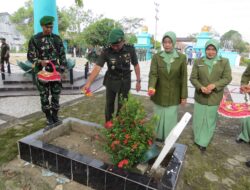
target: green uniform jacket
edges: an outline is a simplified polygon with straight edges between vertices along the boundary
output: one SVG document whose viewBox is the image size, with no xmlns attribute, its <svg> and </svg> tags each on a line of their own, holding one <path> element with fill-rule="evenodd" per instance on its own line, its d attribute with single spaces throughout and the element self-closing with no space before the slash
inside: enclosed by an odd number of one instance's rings
<svg viewBox="0 0 250 190">
<path fill-rule="evenodd" d="M 188 90 L 187 89 L 187 70 L 186 57 L 184 54 L 178 53 L 179 57 L 175 58 L 174 62 L 171 63 L 171 69 L 169 73 L 168 74 L 166 63 L 164 62 L 162 57 L 160 56 L 161 52 L 156 54 L 152 58 L 149 76 L 149 82 L 148 87 L 154 88 L 157 90 L 156 91 L 155 95 L 151 97 L 151 100 L 156 104 L 162 106 L 171 106 L 180 104 L 181 99 L 186 99 Z"/>
<path fill-rule="evenodd" d="M 248 85 L 250 80 L 250 64 L 248 64 L 248 66 L 242 75 L 241 80 L 241 85 Z"/>
<path fill-rule="evenodd" d="M 29 61 L 33 64 L 35 64 L 35 68 L 34 70 L 36 73 L 43 69 L 43 68 L 40 63 L 41 60 L 52 60 L 55 65 L 57 70 L 60 72 L 59 66 L 61 65 L 65 67 L 67 67 L 67 63 L 65 51 L 62 40 L 58 35 L 52 33 L 51 35 L 45 35 L 44 36 L 42 32 L 31 37 L 30 42 L 29 40 L 28 48 L 27 57 Z"/>
<path fill-rule="evenodd" d="M 201 104 L 206 105 L 219 105 L 222 98 L 223 97 L 224 87 L 230 83 L 232 79 L 230 65 L 228 59 L 224 58 L 221 57 L 213 66 L 211 73 L 209 75 L 208 66 L 205 64 L 203 59 L 197 59 L 194 64 L 190 78 L 191 83 L 193 84 L 196 89 L 195 92 L 195 101 L 196 101 Z M 215 84 L 215 89 L 213 90 L 211 94 L 207 95 L 202 93 L 200 89 L 204 86 L 205 87 L 210 84 Z"/>
</svg>

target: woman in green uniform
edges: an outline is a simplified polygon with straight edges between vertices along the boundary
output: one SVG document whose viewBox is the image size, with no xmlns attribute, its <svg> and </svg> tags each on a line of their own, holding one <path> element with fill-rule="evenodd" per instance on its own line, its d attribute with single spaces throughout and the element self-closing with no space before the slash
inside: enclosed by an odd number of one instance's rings
<svg viewBox="0 0 250 190">
<path fill-rule="evenodd" d="M 250 142 L 250 117 L 246 118 L 243 118 L 241 122 L 242 130 L 240 134 L 236 140 L 237 143 L 239 143 L 243 142 L 248 143 Z M 250 93 L 250 87 L 249 83 L 250 79 L 250 63 L 242 75 L 241 80 L 241 92 L 244 93 Z M 250 160 L 246 162 L 247 167 L 250 167 Z"/>
<path fill-rule="evenodd" d="M 242 126 L 242 130 L 240 134 L 236 140 L 237 143 L 246 142 L 244 143 L 249 143 L 250 141 L 250 117 L 242 119 L 241 126 Z M 250 79 L 250 65 L 248 65 L 248 66 L 242 75 L 241 80 L 241 92 L 244 93 L 250 93 L 250 87 L 249 83 Z"/>
<path fill-rule="evenodd" d="M 174 32 L 166 32 L 163 37 L 162 43 L 164 50 L 154 55 L 152 59 L 151 64 L 149 76 L 148 93 L 151 97 L 151 99 L 154 103 L 154 113 L 158 116 L 159 120 L 157 122 L 156 131 L 158 139 L 164 141 L 170 132 L 177 123 L 177 109 L 179 104 L 185 104 L 187 96 L 187 71 L 186 56 L 183 54 L 176 51 L 175 46 L 176 40 L 176 36 Z"/>
<path fill-rule="evenodd" d="M 223 96 L 224 88 L 229 84 L 232 79 L 230 65 L 228 59 L 218 56 L 219 46 L 219 42 L 215 40 L 211 39 L 205 45 L 205 57 L 196 60 L 191 73 L 190 80 L 195 88 L 195 100 L 193 118 L 193 124 L 194 140 L 195 144 L 199 147 L 201 151 L 205 151 L 213 136 L 216 127 L 217 115 L 217 110 L 221 100 Z"/>
</svg>

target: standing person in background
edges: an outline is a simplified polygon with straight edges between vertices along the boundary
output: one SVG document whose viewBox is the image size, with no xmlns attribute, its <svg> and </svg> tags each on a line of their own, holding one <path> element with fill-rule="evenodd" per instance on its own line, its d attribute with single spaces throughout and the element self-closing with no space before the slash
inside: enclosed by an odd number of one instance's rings
<svg viewBox="0 0 250 190">
<path fill-rule="evenodd" d="M 193 57 L 193 53 L 191 47 L 188 52 L 188 64 L 192 65 Z"/>
<path fill-rule="evenodd" d="M 194 142 L 203 153 L 206 149 L 206 148 L 212 139 L 216 127 L 217 117 L 217 110 L 221 100 L 223 96 L 224 89 L 232 80 L 230 64 L 228 59 L 218 56 L 219 46 L 219 42 L 215 40 L 209 40 L 205 45 L 205 57 L 196 60 L 194 64 L 190 78 L 191 82 L 195 88 L 195 100 L 193 118 L 193 122 Z"/>
<path fill-rule="evenodd" d="M 192 52 L 192 66 L 194 62 L 197 57 L 196 56 L 196 51 L 194 49 Z"/>
<path fill-rule="evenodd" d="M 141 88 L 140 81 L 141 83 L 140 74 L 140 69 L 137 58 L 136 54 L 135 49 L 132 45 L 125 44 L 125 39 L 124 32 L 120 29 L 114 29 L 109 33 L 108 43 L 110 46 L 104 49 L 99 57 L 98 57 L 96 65 L 95 65 L 91 74 L 88 80 L 83 88 L 84 91 L 90 88 L 92 83 L 98 75 L 105 63 L 107 63 L 108 69 L 105 75 L 103 84 L 106 86 L 106 95 L 105 116 L 106 122 L 111 120 L 114 112 L 115 100 L 116 96 L 118 96 L 118 106 L 117 115 L 122 105 L 120 100 L 123 98 L 127 98 L 129 91 L 131 87 L 131 76 L 130 63 L 134 66 L 136 77 L 136 89 L 138 92 Z"/>
<path fill-rule="evenodd" d="M 241 124 L 241 126 L 242 130 L 240 134 L 236 140 L 237 143 L 249 143 L 250 141 L 250 117 L 242 119 Z M 250 87 L 249 83 L 250 79 L 250 63 L 242 75 L 241 80 L 241 92 L 244 93 L 250 93 Z M 246 166 L 249 167 L 250 167 L 250 160 L 246 162 Z"/>
<path fill-rule="evenodd" d="M 188 96 L 187 85 L 187 69 L 186 56 L 175 49 L 176 40 L 176 36 L 174 32 L 168 32 L 165 33 L 162 39 L 162 44 L 164 49 L 165 50 L 155 54 L 152 59 L 151 64 L 149 75 L 148 93 L 151 97 L 151 99 L 154 103 L 154 113 L 158 116 L 159 120 L 157 122 L 156 129 L 157 137 L 160 141 L 164 141 L 174 127 L 177 123 L 178 104 L 182 104 L 185 105 Z"/>
<path fill-rule="evenodd" d="M 200 48 L 199 50 L 196 54 L 196 58 L 199 59 L 202 57 L 202 52 Z"/>
<path fill-rule="evenodd" d="M 44 69 L 49 72 L 53 72 L 52 66 L 47 63 L 52 62 L 55 66 L 58 72 L 63 73 L 67 64 L 66 58 L 65 51 L 61 38 L 57 35 L 52 33 L 54 17 L 50 16 L 45 16 L 41 18 L 40 22 L 43 31 L 31 37 L 30 41 L 29 41 L 27 57 L 30 62 L 34 65 L 34 72 L 36 73 Z M 47 126 L 45 129 L 46 131 L 61 122 L 58 117 L 58 112 L 60 107 L 59 100 L 62 87 L 61 81 L 52 81 L 45 83 L 37 80 L 37 87 L 40 93 L 41 106 L 42 110 L 45 114 L 47 119 Z M 49 101 L 49 97 L 50 91 L 52 96 L 51 99 L 51 104 Z"/>
<path fill-rule="evenodd" d="M 1 72 L 5 72 L 4 64 L 5 62 L 7 66 L 7 70 L 10 75 L 11 72 L 9 60 L 10 56 L 10 48 L 8 44 L 7 45 L 6 40 L 7 39 L 3 38 L 1 40 L 2 45 L 1 46 L 1 61 L 0 59 L 1 63 Z"/>
</svg>

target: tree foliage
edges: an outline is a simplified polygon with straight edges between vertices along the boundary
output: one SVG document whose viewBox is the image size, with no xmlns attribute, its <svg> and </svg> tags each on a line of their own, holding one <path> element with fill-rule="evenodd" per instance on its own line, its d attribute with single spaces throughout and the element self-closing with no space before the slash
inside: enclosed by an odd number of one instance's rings
<svg viewBox="0 0 250 190">
<path fill-rule="evenodd" d="M 235 50 L 241 53 L 242 52 L 247 51 L 247 43 L 243 41 L 242 36 L 239 32 L 234 30 L 231 30 L 227 32 L 221 37 L 220 41 L 221 43 L 222 48 L 223 46 L 224 48 L 229 41 L 232 42 L 233 48 Z"/>
<path fill-rule="evenodd" d="M 121 28 L 123 27 L 117 22 L 111 19 L 105 18 L 102 19 L 97 21 L 89 25 L 83 32 L 83 36 L 84 40 L 87 45 L 98 46 L 103 46 L 107 45 L 108 37 L 109 34 L 112 29 L 116 27 Z"/>
<path fill-rule="evenodd" d="M 70 32 L 74 32 L 79 34 L 79 33 L 83 31 L 83 29 L 87 27 L 89 24 L 94 22 L 102 17 L 102 15 L 95 16 L 93 12 L 90 10 L 85 11 L 83 8 L 84 7 L 73 6 L 66 10 L 65 10 L 67 13 L 69 21 L 70 19 L 70 24 L 68 29 Z"/>
<path fill-rule="evenodd" d="M 126 35 L 125 39 L 127 43 L 132 44 L 133 44 L 137 43 L 137 39 L 135 34 L 126 34 Z"/>
<path fill-rule="evenodd" d="M 75 3 L 78 5 L 76 6 L 82 7 L 83 5 L 83 0 L 75 0 Z"/>
<path fill-rule="evenodd" d="M 125 33 L 131 34 L 135 34 L 136 31 L 143 26 L 143 23 L 144 19 L 142 18 L 129 18 L 125 17 L 120 20 L 119 21 L 119 22 L 123 27 Z"/>
<path fill-rule="evenodd" d="M 14 14 L 12 14 L 10 18 L 12 22 L 13 23 L 15 24 L 18 31 L 24 36 L 26 40 L 29 39 L 33 34 L 33 21 L 34 23 L 33 16 L 33 2 L 30 0 L 26 2 L 25 3 L 24 7 L 19 8 Z M 26 48 L 27 46 L 27 41 L 26 41 L 25 46 Z"/>
<path fill-rule="evenodd" d="M 24 46 L 27 48 L 27 44 L 29 40 L 34 33 L 33 27 L 34 29 L 33 8 L 33 2 L 32 0 L 28 0 L 23 7 L 19 8 L 17 11 L 12 14 L 10 18 L 13 24 L 14 23 L 15 24 L 18 31 L 25 37 L 26 41 Z M 58 25 L 60 33 L 63 35 L 69 26 L 70 21 L 68 15 L 68 13 L 63 10 L 61 12 L 58 8 L 58 18 L 59 22 Z"/>
</svg>

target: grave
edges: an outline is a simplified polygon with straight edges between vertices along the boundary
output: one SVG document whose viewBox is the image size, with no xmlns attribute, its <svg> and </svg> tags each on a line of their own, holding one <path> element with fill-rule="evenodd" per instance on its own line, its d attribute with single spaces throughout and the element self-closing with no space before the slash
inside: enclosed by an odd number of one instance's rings
<svg viewBox="0 0 250 190">
<path fill-rule="evenodd" d="M 90 147 L 86 146 L 87 141 L 92 142 L 96 140 L 99 132 L 103 127 L 98 124 L 73 118 L 68 118 L 63 121 L 63 124 L 51 130 L 44 133 L 42 129 L 18 141 L 19 154 L 21 159 L 65 176 L 70 179 L 89 187 L 96 189 L 116 190 L 125 189 L 129 190 L 134 189 L 156 190 L 157 189 L 166 190 L 175 189 L 184 158 L 187 147 L 185 145 L 174 143 L 189 120 L 186 118 L 184 123 L 180 122 L 181 128 L 174 130 L 171 143 L 166 145 L 170 151 L 163 159 L 162 163 L 157 160 L 158 164 L 157 168 L 163 171 L 161 176 L 154 176 L 149 173 L 151 166 L 155 160 L 148 161 L 149 167 L 147 172 L 143 174 L 136 172 L 115 167 L 109 161 L 107 156 L 102 152 L 101 147 L 102 140 L 100 139 L 100 144 L 91 149 L 94 144 L 90 144 Z M 76 135 L 72 138 L 71 134 Z M 165 142 L 169 141 L 167 137 Z M 158 167 L 160 162 L 160 168 Z"/>
</svg>

